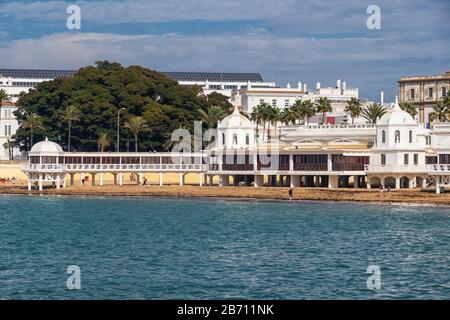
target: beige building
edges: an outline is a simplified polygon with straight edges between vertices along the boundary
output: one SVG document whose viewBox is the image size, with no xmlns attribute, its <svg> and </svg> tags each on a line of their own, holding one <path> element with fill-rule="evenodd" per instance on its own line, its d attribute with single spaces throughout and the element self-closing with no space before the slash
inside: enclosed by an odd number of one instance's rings
<svg viewBox="0 0 450 320">
<path fill-rule="evenodd" d="M 404 103 L 406 102 L 415 104 L 418 108 L 418 119 L 420 123 L 429 123 L 429 119 L 428 115 L 432 110 L 433 105 L 434 105 L 445 96 L 450 89 L 450 71 L 446 71 L 443 75 L 431 76 L 424 76 L 404 77 L 399 80 L 400 99 L 400 103 Z"/>
</svg>

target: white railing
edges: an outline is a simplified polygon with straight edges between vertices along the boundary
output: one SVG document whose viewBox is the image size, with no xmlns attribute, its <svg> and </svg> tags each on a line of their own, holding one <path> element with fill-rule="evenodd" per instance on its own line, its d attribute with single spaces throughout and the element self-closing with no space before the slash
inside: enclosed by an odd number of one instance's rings
<svg viewBox="0 0 450 320">
<path fill-rule="evenodd" d="M 320 130 L 324 130 L 355 129 L 375 129 L 376 127 L 375 125 L 371 124 L 340 124 L 334 125 L 327 124 L 323 125 L 303 125 L 291 126 L 281 127 L 281 130 L 284 132 L 305 131 Z"/>
<path fill-rule="evenodd" d="M 394 173 L 411 172 L 428 172 L 428 167 L 425 165 L 365 165 L 365 171 L 368 172 Z"/>
<path fill-rule="evenodd" d="M 433 165 L 428 165 L 428 171 L 432 173 L 437 173 L 441 172 L 446 173 L 450 173 L 450 164 L 435 164 Z"/>
<path fill-rule="evenodd" d="M 56 164 L 28 164 L 23 167 L 24 171 L 62 171 L 66 168 L 65 167 L 64 165 Z"/>
<path fill-rule="evenodd" d="M 201 172 L 207 170 L 207 166 L 200 164 L 68 164 L 64 165 L 52 164 L 29 164 L 23 167 L 24 171 L 42 171 L 46 172 L 51 171 L 78 172 L 88 171 L 91 172 L 97 172 L 132 171 L 184 171 Z"/>
</svg>

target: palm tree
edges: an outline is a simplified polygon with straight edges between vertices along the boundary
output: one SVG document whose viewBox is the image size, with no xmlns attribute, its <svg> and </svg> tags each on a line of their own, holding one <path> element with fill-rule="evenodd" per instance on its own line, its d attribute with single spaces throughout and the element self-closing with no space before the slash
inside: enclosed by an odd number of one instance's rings
<svg viewBox="0 0 450 320">
<path fill-rule="evenodd" d="M 30 113 L 25 116 L 25 119 L 22 124 L 23 128 L 29 129 L 30 131 L 30 150 L 33 145 L 33 141 L 34 135 L 35 130 L 45 130 L 45 128 L 43 124 L 43 121 L 41 116 L 35 113 Z"/>
<path fill-rule="evenodd" d="M 328 112 L 332 112 L 333 110 L 330 101 L 325 97 L 321 97 L 317 103 L 316 102 L 316 106 L 317 112 L 322 113 L 322 124 L 325 124 L 326 120 L 325 118 L 325 114 Z"/>
<path fill-rule="evenodd" d="M 261 116 L 260 107 L 259 105 L 255 107 L 254 108 L 250 114 L 250 120 L 256 123 L 256 129 L 257 137 L 259 134 L 259 127 L 261 120 Z"/>
<path fill-rule="evenodd" d="M 368 107 L 362 110 L 362 116 L 366 119 L 372 124 L 376 124 L 377 120 L 387 113 L 387 110 L 382 105 L 378 104 L 373 104 Z"/>
<path fill-rule="evenodd" d="M 12 100 L 11 99 L 10 97 L 4 89 L 0 89 L 0 122 L 1 120 L 2 112 L 2 107 L 4 102 L 8 102 Z"/>
<path fill-rule="evenodd" d="M 450 114 L 449 109 L 445 104 L 443 101 L 439 101 L 436 105 L 433 106 L 433 113 L 432 111 L 429 115 L 430 120 L 432 121 L 436 120 L 440 122 L 445 122 L 448 120 L 449 112 Z"/>
<path fill-rule="evenodd" d="M 3 145 L 4 148 L 7 149 L 8 149 L 9 160 L 13 160 L 13 153 L 14 141 L 13 141 L 8 138 L 6 142 Z"/>
<path fill-rule="evenodd" d="M 62 115 L 62 119 L 68 124 L 68 150 L 70 153 L 71 149 L 71 132 L 72 124 L 77 121 L 79 121 L 79 117 L 80 113 L 79 109 L 72 105 L 69 105 L 64 111 Z"/>
<path fill-rule="evenodd" d="M 448 107 L 446 108 L 450 108 L 450 89 L 444 97 L 444 104 Z"/>
<path fill-rule="evenodd" d="M 270 116 L 272 106 L 267 103 L 263 102 L 256 107 L 256 111 L 255 111 L 259 117 L 259 118 L 263 125 L 263 136 L 265 135 L 266 125 L 268 122 L 271 116 L 271 114 Z"/>
<path fill-rule="evenodd" d="M 312 100 L 306 100 L 302 102 L 301 107 L 301 112 L 302 116 L 305 120 L 307 125 L 309 124 L 309 119 L 314 116 L 317 112 L 317 110 L 315 104 L 310 101 Z"/>
<path fill-rule="evenodd" d="M 206 113 L 203 109 L 199 109 L 198 111 L 200 115 L 203 122 L 205 122 L 209 129 L 210 128 L 215 128 L 220 120 L 221 120 L 225 117 L 225 113 L 221 107 L 217 106 L 209 106 Z"/>
<path fill-rule="evenodd" d="M 362 108 L 360 100 L 354 97 L 352 97 L 350 101 L 347 102 L 347 107 L 346 105 L 345 112 L 349 112 L 352 119 L 352 124 L 354 124 L 354 120 L 355 118 L 360 116 L 362 111 Z"/>
<path fill-rule="evenodd" d="M 417 108 L 413 104 L 406 102 L 404 103 L 400 103 L 400 105 L 399 105 L 402 110 L 408 113 L 409 113 L 414 119 L 417 114 Z"/>
<path fill-rule="evenodd" d="M 275 135 L 277 134 L 277 131 L 278 123 L 281 119 L 282 113 L 281 114 L 281 109 L 277 107 L 272 107 L 271 110 L 270 115 L 270 119 L 269 117 L 270 123 L 273 123 Z"/>
<path fill-rule="evenodd" d="M 134 136 L 135 140 L 135 152 L 138 152 L 138 136 L 140 132 L 148 130 L 149 128 L 146 123 L 146 122 L 142 117 L 138 116 L 134 116 L 130 118 L 125 122 L 125 128 L 128 128 Z"/>
<path fill-rule="evenodd" d="M 98 145 L 101 152 L 104 152 L 107 147 L 109 146 L 110 142 L 109 138 L 107 133 L 101 133 L 99 136 L 98 141 Z"/>
</svg>

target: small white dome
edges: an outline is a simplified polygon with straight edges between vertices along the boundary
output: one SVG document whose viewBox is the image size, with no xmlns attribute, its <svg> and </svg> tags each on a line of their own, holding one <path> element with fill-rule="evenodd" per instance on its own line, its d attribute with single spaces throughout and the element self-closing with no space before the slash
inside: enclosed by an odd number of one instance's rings
<svg viewBox="0 0 450 320">
<path fill-rule="evenodd" d="M 240 113 L 237 107 L 235 107 L 233 113 L 230 115 L 226 117 L 219 123 L 218 127 L 219 129 L 238 128 L 252 128 L 252 122 L 246 117 Z"/>
<path fill-rule="evenodd" d="M 62 148 L 56 143 L 48 140 L 48 138 L 44 139 L 46 140 L 37 143 L 33 145 L 32 150 L 31 148 L 30 153 L 49 154 L 57 154 L 62 153 L 64 152 Z"/>
<path fill-rule="evenodd" d="M 405 125 L 416 124 L 416 122 L 412 116 L 408 113 L 400 108 L 399 104 L 395 103 L 393 107 L 393 108 L 380 118 L 379 124 L 390 125 Z"/>
</svg>

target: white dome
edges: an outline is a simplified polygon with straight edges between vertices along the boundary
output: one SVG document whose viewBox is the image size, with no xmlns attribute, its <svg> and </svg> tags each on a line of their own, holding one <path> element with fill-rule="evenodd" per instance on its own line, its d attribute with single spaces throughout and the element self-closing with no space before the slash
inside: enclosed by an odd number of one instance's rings
<svg viewBox="0 0 450 320">
<path fill-rule="evenodd" d="M 220 129 L 237 128 L 252 128 L 252 122 L 246 117 L 240 113 L 237 107 L 235 107 L 233 113 L 230 115 L 226 117 L 220 122 L 219 123 L 218 128 Z"/>
<path fill-rule="evenodd" d="M 416 122 L 412 116 L 408 113 L 400 108 L 399 104 L 395 103 L 393 107 L 393 108 L 380 118 L 379 124 L 390 125 L 405 125 L 416 124 Z"/>
<path fill-rule="evenodd" d="M 55 154 L 62 153 L 64 152 L 62 148 L 56 143 L 48 140 L 48 138 L 44 139 L 46 140 L 37 143 L 33 145 L 32 150 L 31 148 L 30 153 L 51 154 Z"/>
</svg>

